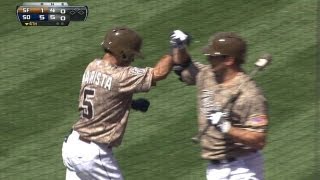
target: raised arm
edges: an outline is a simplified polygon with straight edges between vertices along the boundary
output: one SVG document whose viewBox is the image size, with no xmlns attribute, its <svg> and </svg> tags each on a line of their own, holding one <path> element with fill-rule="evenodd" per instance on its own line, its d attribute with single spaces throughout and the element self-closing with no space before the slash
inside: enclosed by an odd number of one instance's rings
<svg viewBox="0 0 320 180">
<path fill-rule="evenodd" d="M 174 64 L 173 59 L 171 55 L 164 55 L 158 62 L 155 66 L 153 70 L 153 76 L 152 81 L 154 82 L 159 81 L 165 79 L 170 72 Z"/>
<path fill-rule="evenodd" d="M 190 44 L 191 40 L 190 36 L 186 33 L 185 33 L 180 30 L 174 30 L 171 36 L 170 37 L 170 44 L 171 46 L 174 65 L 173 68 L 174 72 L 179 76 L 179 80 L 184 82 L 189 85 L 195 85 L 196 83 L 196 77 L 199 71 L 203 66 L 202 64 L 192 62 L 191 57 L 188 52 L 186 47 Z"/>
</svg>

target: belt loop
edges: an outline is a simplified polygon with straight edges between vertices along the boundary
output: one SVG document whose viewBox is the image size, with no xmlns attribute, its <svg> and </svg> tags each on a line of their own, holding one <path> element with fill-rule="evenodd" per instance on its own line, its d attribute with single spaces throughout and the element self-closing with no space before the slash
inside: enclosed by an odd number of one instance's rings
<svg viewBox="0 0 320 180">
<path fill-rule="evenodd" d="M 73 129 L 72 127 L 64 138 L 64 142 L 67 143 L 69 137 L 73 131 Z"/>
</svg>

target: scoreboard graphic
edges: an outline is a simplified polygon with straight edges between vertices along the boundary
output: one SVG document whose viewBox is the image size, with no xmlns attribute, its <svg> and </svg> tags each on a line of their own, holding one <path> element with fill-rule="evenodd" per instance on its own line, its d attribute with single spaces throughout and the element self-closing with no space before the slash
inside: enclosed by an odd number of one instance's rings
<svg viewBox="0 0 320 180">
<path fill-rule="evenodd" d="M 68 26 L 71 21 L 85 21 L 88 16 L 88 6 L 69 6 L 67 2 L 25 2 L 20 6 L 16 6 L 16 14 L 18 19 L 23 26 Z"/>
</svg>

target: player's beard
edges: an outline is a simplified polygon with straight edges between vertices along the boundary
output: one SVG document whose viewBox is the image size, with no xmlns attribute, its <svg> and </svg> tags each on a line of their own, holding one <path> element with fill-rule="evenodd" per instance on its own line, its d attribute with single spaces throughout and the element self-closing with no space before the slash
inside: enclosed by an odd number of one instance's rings
<svg viewBox="0 0 320 180">
<path fill-rule="evenodd" d="M 225 77 L 227 70 L 227 69 L 228 68 L 224 67 L 218 70 L 216 70 L 214 71 L 215 75 L 215 80 L 216 78 L 217 83 L 219 83 L 219 84 L 224 82 Z"/>
<path fill-rule="evenodd" d="M 225 76 L 227 71 L 227 67 L 225 66 L 223 62 L 217 62 L 219 63 L 214 64 L 216 63 L 211 64 L 212 70 L 214 73 L 214 77 L 217 83 L 223 83 L 224 79 Z"/>
</svg>

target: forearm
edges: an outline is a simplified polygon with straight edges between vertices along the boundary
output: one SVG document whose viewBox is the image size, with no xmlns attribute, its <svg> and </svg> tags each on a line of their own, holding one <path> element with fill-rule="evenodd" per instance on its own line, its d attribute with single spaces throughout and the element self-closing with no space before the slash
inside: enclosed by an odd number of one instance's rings
<svg viewBox="0 0 320 180">
<path fill-rule="evenodd" d="M 172 56 L 168 55 L 164 55 L 155 66 L 153 70 L 153 82 L 159 81 L 165 79 L 166 77 L 170 72 L 172 68 L 174 63 L 173 60 Z"/>
<path fill-rule="evenodd" d="M 191 60 L 191 58 L 186 49 L 187 48 L 181 48 L 183 49 L 177 48 L 173 48 L 172 51 L 173 60 L 175 64 L 186 64 L 190 62 Z"/>
<path fill-rule="evenodd" d="M 198 68 L 192 65 L 191 57 L 187 51 L 187 47 L 190 43 L 191 39 L 189 35 L 180 30 L 174 30 L 170 38 L 171 49 L 174 65 L 173 69 L 175 73 L 179 76 L 179 80 L 185 82 L 189 85 L 195 85 L 195 77 L 198 72 Z"/>
<path fill-rule="evenodd" d="M 180 81 L 182 81 L 189 85 L 195 85 L 196 80 L 195 78 L 199 71 L 199 70 L 193 63 L 190 56 L 186 50 L 185 48 L 173 48 L 172 53 L 173 51 L 173 60 L 175 64 L 173 68 L 174 72 L 179 76 Z"/>
<path fill-rule="evenodd" d="M 243 129 L 235 127 L 231 127 L 227 134 L 229 136 L 235 141 L 241 143 L 258 150 L 263 149 L 264 145 L 265 147 L 266 138 L 266 134 L 261 132 L 256 132 Z"/>
</svg>

